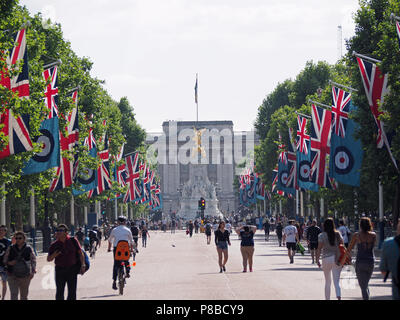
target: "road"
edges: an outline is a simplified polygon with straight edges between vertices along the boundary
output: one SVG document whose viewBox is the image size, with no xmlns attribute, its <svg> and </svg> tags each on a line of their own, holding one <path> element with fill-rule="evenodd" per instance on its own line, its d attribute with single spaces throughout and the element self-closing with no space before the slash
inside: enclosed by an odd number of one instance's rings
<svg viewBox="0 0 400 320">
<path fill-rule="evenodd" d="M 304 256 L 297 254 L 293 265 L 289 263 L 286 248 L 278 246 L 274 233 L 269 242 L 265 242 L 263 232 L 258 230 L 255 236 L 255 248 L 253 272 L 243 273 L 240 243 L 236 234 L 232 234 L 231 240 L 232 244 L 229 248 L 229 258 L 225 273 L 220 274 L 215 244 L 207 245 L 205 235 L 201 233 L 194 233 L 192 239 L 181 230 L 172 235 L 169 231 L 150 231 L 147 248 L 143 248 L 139 245 L 139 253 L 136 258 L 136 264 L 133 268 L 123 296 L 118 295 L 117 291 L 112 290 L 112 253 L 107 253 L 107 243 L 103 242 L 91 264 L 90 270 L 84 275 L 78 277 L 78 285 L 77 298 L 81 300 L 118 300 L 122 299 L 135 300 L 240 300 L 324 300 L 324 274 L 316 265 L 312 265 L 310 256 L 307 252 Z M 46 262 L 46 256 L 38 256 L 37 272 L 30 286 L 29 300 L 55 300 L 54 270 L 54 264 Z M 391 282 L 383 283 L 378 267 L 378 260 L 370 285 L 371 299 L 391 299 Z M 342 300 L 361 300 L 361 293 L 355 276 L 348 272 L 342 272 Z M 332 284 L 332 299 L 335 299 L 335 292 Z M 5 298 L 9 300 L 9 289 Z"/>
</svg>

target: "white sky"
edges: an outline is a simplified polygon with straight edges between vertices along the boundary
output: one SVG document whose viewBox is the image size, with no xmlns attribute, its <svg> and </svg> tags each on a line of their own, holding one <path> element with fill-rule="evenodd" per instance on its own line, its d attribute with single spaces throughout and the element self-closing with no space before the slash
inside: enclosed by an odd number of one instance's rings
<svg viewBox="0 0 400 320">
<path fill-rule="evenodd" d="M 92 75 L 106 81 L 106 89 L 116 101 L 126 95 L 134 109 L 138 123 L 149 132 L 161 132 L 162 121 L 177 120 L 191 121 L 196 120 L 196 106 L 194 100 L 195 73 L 199 73 L 199 120 L 233 120 L 235 131 L 251 129 L 256 118 L 258 107 L 266 96 L 281 82 L 288 78 L 294 78 L 304 67 L 307 60 L 335 63 L 338 57 L 338 25 L 342 26 L 343 42 L 342 49 L 345 54 L 344 39 L 350 38 L 354 33 L 353 16 L 358 7 L 358 0 L 149 0 L 20 0 L 20 5 L 26 5 L 32 15 L 39 12 L 61 24 L 65 39 L 70 40 L 73 50 L 80 56 L 89 57 L 93 63 Z"/>
</svg>

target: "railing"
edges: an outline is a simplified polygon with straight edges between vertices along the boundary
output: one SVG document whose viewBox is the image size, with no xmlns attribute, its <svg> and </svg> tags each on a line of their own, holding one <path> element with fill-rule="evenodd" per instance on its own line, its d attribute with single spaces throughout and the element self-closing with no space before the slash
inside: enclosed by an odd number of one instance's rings
<svg viewBox="0 0 400 320">
<path fill-rule="evenodd" d="M 42 233 L 39 229 L 38 231 L 37 229 L 35 239 L 31 238 L 30 235 L 31 234 L 26 234 L 26 242 L 33 248 L 36 255 L 43 252 L 43 238 Z M 36 241 L 33 241 L 34 240 Z"/>
</svg>

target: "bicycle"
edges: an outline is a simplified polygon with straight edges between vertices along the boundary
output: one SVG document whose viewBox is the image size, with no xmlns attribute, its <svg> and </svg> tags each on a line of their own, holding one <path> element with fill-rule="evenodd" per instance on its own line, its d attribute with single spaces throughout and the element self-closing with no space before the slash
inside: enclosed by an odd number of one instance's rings
<svg viewBox="0 0 400 320">
<path fill-rule="evenodd" d="M 126 283 L 125 268 L 125 262 L 123 261 L 121 261 L 118 271 L 118 280 L 119 294 L 122 295 L 123 295 L 123 293 L 124 287 Z"/>
<path fill-rule="evenodd" d="M 133 257 L 133 261 L 135 261 L 135 257 L 138 252 L 137 247 L 137 245 L 134 241 L 133 245 L 133 249 L 131 253 L 132 257 Z"/>
</svg>

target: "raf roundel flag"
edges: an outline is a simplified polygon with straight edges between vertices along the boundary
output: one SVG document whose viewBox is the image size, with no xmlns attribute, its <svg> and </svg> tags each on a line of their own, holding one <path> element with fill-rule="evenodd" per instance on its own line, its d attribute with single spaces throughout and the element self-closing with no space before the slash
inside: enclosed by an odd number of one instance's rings
<svg viewBox="0 0 400 320">
<path fill-rule="evenodd" d="M 75 179 L 75 181 L 79 185 L 79 189 L 73 189 L 72 191 L 74 196 L 76 196 L 87 192 L 96 188 L 97 188 L 97 171 L 96 169 L 84 168 L 80 168 Z M 89 150 L 89 154 L 92 158 L 96 158 L 97 156 L 97 149 L 98 148 L 94 147 L 93 148 Z"/>
<path fill-rule="evenodd" d="M 26 164 L 22 171 L 24 175 L 32 174 L 42 172 L 54 167 L 58 167 L 60 163 L 60 149 L 59 126 L 59 121 L 57 117 L 56 117 L 42 121 L 39 131 L 40 131 L 40 135 L 34 139 L 34 142 L 41 144 L 42 148 L 41 152 L 34 154 L 30 160 Z"/>
<path fill-rule="evenodd" d="M 348 119 L 346 129 L 345 139 L 332 132 L 331 140 L 330 170 L 329 168 L 330 176 L 341 183 L 353 186 L 360 186 L 360 174 L 363 156 L 362 144 L 360 140 L 356 140 L 353 135 L 358 125 L 353 121 L 355 120 Z M 354 110 L 357 108 L 350 103 L 350 111 Z"/>
</svg>

